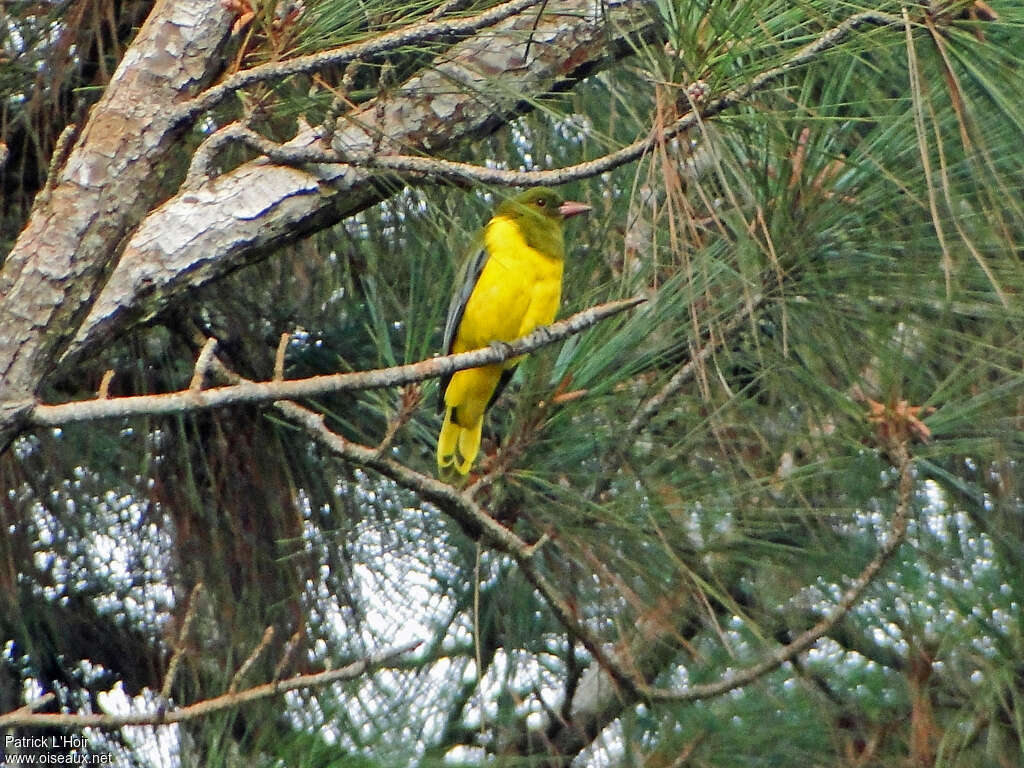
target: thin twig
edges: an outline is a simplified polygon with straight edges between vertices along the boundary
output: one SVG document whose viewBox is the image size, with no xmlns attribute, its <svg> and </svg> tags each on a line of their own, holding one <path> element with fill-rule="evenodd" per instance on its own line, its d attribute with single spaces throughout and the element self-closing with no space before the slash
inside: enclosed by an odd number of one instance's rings
<svg viewBox="0 0 1024 768">
<path fill-rule="evenodd" d="M 284 673 L 291 661 L 302 639 L 303 635 L 302 630 L 296 630 L 286 644 L 280 660 L 275 667 L 274 673 L 272 679 L 275 681 L 279 680 Z"/>
<path fill-rule="evenodd" d="M 326 375 L 281 381 L 245 382 L 234 385 L 196 390 L 191 388 L 171 393 L 72 402 L 58 405 L 35 405 L 26 424 L 32 426 L 54 426 L 98 419 L 183 413 L 241 404 L 264 403 L 280 399 L 302 399 L 337 392 L 400 386 L 453 373 L 459 370 L 501 362 L 536 350 L 579 333 L 604 319 L 636 306 L 646 300 L 643 296 L 593 306 L 564 320 L 536 330 L 529 335 L 508 343 L 498 343 L 486 348 L 454 355 L 441 356 L 410 364 L 362 372 Z"/>
<path fill-rule="evenodd" d="M 349 97 L 354 85 L 356 76 L 362 63 L 357 60 L 349 63 L 346 67 L 339 86 L 332 87 L 324 83 L 324 87 L 328 88 L 334 95 L 331 105 L 327 109 L 324 119 L 320 127 L 320 139 L 323 145 L 328 147 L 332 145 L 337 127 L 338 119 L 356 106 Z"/>
<path fill-rule="evenodd" d="M 135 725 L 164 725 L 192 720 L 258 700 L 278 696 L 291 690 L 304 690 L 358 678 L 367 672 L 385 665 L 395 658 L 412 651 L 422 644 L 418 641 L 376 654 L 370 655 L 339 669 L 297 676 L 283 680 L 263 684 L 234 693 L 229 693 L 166 712 L 162 711 L 114 715 L 108 714 L 83 714 L 67 713 L 49 714 L 27 713 L 17 710 L 0 716 L 0 727 L 101 728 L 115 729 Z"/>
<path fill-rule="evenodd" d="M 56 694 L 52 691 L 44 694 L 30 701 L 21 707 L 9 713 L 9 715 L 19 715 L 33 713 L 47 705 L 56 698 Z"/>
<path fill-rule="evenodd" d="M 182 191 L 195 190 L 215 175 L 213 171 L 214 162 L 224 148 L 231 143 L 238 142 L 240 138 L 248 133 L 258 136 L 255 132 L 238 122 L 232 122 L 213 132 L 200 143 L 193 154 L 184 180 L 181 185 Z"/>
<path fill-rule="evenodd" d="M 175 647 L 170 660 L 161 691 L 161 698 L 166 702 L 169 698 L 180 662 L 184 654 L 190 632 L 198 607 L 199 598 L 203 589 L 203 582 L 198 582 L 192 589 L 183 621 L 179 631 Z"/>
<path fill-rule="evenodd" d="M 482 545 L 478 539 L 475 548 L 473 579 L 473 595 L 472 626 L 474 650 L 474 659 L 477 683 L 478 703 L 481 713 L 486 712 L 486 704 L 484 688 L 484 677 L 485 673 L 482 658 L 480 627 L 480 596 Z M 480 735 L 483 740 L 486 736 L 486 724 L 488 720 L 484 717 L 480 717 Z"/>
<path fill-rule="evenodd" d="M 57 185 L 60 172 L 67 160 L 75 140 L 79 132 L 79 126 L 75 123 L 68 123 L 58 136 L 51 157 L 43 190 L 39 193 L 44 199 L 49 196 Z"/>
<path fill-rule="evenodd" d="M 291 338 L 291 334 L 287 332 L 281 334 L 275 355 L 275 360 L 273 378 L 274 381 L 280 381 L 284 380 L 285 361 L 287 348 Z"/>
<path fill-rule="evenodd" d="M 188 390 L 194 393 L 202 390 L 202 386 L 209 368 L 217 343 L 216 338 L 210 337 L 205 342 L 198 356 Z"/>
<path fill-rule="evenodd" d="M 705 741 L 708 735 L 708 731 L 702 730 L 682 748 L 677 757 L 664 768 L 685 768 L 689 763 L 690 758 L 695 750 Z M 652 757 L 653 759 L 644 762 L 644 766 L 664 765 L 664 756 L 660 753 L 656 752 Z"/>
<path fill-rule="evenodd" d="M 447 15 L 456 12 L 460 10 L 469 4 L 470 0 L 448 0 L 437 7 L 427 18 L 428 21 L 435 21 L 442 18 Z"/>
<path fill-rule="evenodd" d="M 719 328 L 713 330 L 705 344 L 690 355 L 688 360 L 676 372 L 656 393 L 645 401 L 631 420 L 627 427 L 627 434 L 639 434 L 671 397 L 678 393 L 693 376 L 698 366 L 714 353 L 730 338 L 732 333 L 744 325 L 748 319 L 764 302 L 765 298 L 762 293 L 753 297 L 731 318 Z"/>
<path fill-rule="evenodd" d="M 421 388 L 416 382 L 403 388 L 398 413 L 389 422 L 384 437 L 376 449 L 379 456 L 388 451 L 401 428 L 406 425 L 415 413 L 421 402 Z"/>
<path fill-rule="evenodd" d="M 108 369 L 103 374 L 97 393 L 97 399 L 109 399 L 109 388 L 115 375 L 115 371 L 112 369 Z"/>
<path fill-rule="evenodd" d="M 269 645 L 273 639 L 275 632 L 273 626 L 267 626 L 264 632 L 260 642 L 245 661 L 238 669 L 233 677 L 228 689 L 228 693 L 236 693 L 239 685 L 249 671 Z"/>
</svg>

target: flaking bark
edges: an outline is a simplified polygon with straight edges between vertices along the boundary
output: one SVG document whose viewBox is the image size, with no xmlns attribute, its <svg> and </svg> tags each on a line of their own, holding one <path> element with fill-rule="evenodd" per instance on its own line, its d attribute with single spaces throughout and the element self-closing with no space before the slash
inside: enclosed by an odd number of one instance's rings
<svg viewBox="0 0 1024 768">
<path fill-rule="evenodd" d="M 136 228 L 159 194 L 162 163 L 177 146 L 181 127 L 172 118 L 172 104 L 198 91 L 214 77 L 219 65 L 216 53 L 228 30 L 228 15 L 219 5 L 201 0 L 163 0 L 158 3 L 116 71 L 102 99 L 96 104 L 51 192 L 37 199 L 29 221 L 5 262 L 0 279 L 0 391 L 4 400 L 31 396 L 73 334 L 116 260 L 119 243 Z"/>
</svg>

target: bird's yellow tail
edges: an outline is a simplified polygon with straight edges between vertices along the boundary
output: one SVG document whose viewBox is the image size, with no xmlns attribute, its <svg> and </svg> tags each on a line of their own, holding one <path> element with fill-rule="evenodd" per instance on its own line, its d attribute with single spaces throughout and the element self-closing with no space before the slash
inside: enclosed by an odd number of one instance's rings
<svg viewBox="0 0 1024 768">
<path fill-rule="evenodd" d="M 453 470 L 463 476 L 468 474 L 480 448 L 483 420 L 482 415 L 470 428 L 462 426 L 452 420 L 453 408 L 449 407 L 445 410 L 444 422 L 439 434 L 437 450 L 437 460 L 439 472 L 442 477 L 450 475 Z"/>
</svg>

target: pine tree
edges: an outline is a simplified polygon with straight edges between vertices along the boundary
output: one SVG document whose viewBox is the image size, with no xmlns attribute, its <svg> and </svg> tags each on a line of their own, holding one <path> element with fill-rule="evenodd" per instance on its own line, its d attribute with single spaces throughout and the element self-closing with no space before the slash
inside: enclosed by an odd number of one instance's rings
<svg viewBox="0 0 1024 768">
<path fill-rule="evenodd" d="M 1024 412 L 1022 104 L 1019 3 L 966 2 L 864 7 L 823 2 L 508 2 L 182 3 L 13 4 L 0 30 L 3 90 L 0 309 L 0 515 L 0 723 L 7 735 L 86 734 L 89 750 L 124 765 L 1005 766 L 1024 757 L 1021 692 Z M 437 355 L 458 262 L 497 202 L 518 187 L 545 183 L 594 208 L 570 223 L 562 317 L 637 297 L 528 354 L 490 414 L 478 467 L 462 487 L 434 479 L 436 371 L 399 369 Z M 373 386 L 325 385 L 300 397 L 274 390 L 315 376 L 387 369 Z"/>
</svg>

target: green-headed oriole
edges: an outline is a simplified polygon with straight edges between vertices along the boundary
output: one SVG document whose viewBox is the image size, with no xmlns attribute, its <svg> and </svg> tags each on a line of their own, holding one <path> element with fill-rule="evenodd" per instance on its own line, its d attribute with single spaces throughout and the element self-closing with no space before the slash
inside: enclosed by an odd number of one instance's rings
<svg viewBox="0 0 1024 768">
<path fill-rule="evenodd" d="M 511 341 L 553 321 L 560 303 L 564 259 L 563 220 L 591 209 L 583 203 L 563 200 L 553 189 L 533 188 L 501 203 L 478 237 L 478 243 L 464 263 L 460 275 L 461 286 L 451 299 L 444 334 L 444 348 L 448 354 L 483 348 L 496 341 Z M 437 445 L 438 469 L 443 476 L 452 472 L 467 475 L 479 451 L 484 413 L 510 378 L 518 358 L 501 363 L 463 370 L 441 380 L 439 407 L 445 414 Z"/>
</svg>

